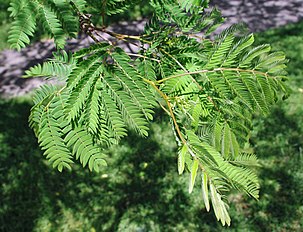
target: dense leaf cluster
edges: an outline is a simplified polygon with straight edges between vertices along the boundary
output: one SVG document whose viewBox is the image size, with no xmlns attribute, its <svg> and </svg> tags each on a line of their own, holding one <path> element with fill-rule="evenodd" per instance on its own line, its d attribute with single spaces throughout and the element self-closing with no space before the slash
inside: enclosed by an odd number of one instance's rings
<svg viewBox="0 0 303 232">
<path fill-rule="evenodd" d="M 178 160 L 178 171 L 181 175 L 185 170 L 190 173 L 189 192 L 193 190 L 197 178 L 202 182 L 202 196 L 208 212 L 212 203 L 216 217 L 224 224 L 230 225 L 226 195 L 235 188 L 255 198 L 259 196 L 259 185 L 253 167 L 258 165 L 256 157 L 247 150 L 253 112 L 257 111 L 266 114 L 281 94 L 287 95 L 287 88 L 284 84 L 285 76 L 285 56 L 279 52 L 271 53 L 269 45 L 253 46 L 254 36 L 245 32 L 241 26 L 232 26 L 210 40 L 211 33 L 219 26 L 222 19 L 218 11 L 204 12 L 209 2 L 186 0 L 154 0 L 149 2 L 154 11 L 154 15 L 147 24 L 143 34 L 136 36 L 119 34 L 108 30 L 104 24 L 99 27 L 92 24 L 87 13 L 94 14 L 99 13 L 101 17 L 123 12 L 129 7 L 131 1 L 83 1 L 38 1 L 23 0 L 11 4 L 12 15 L 15 19 L 9 39 L 13 47 L 20 48 L 29 43 L 29 37 L 35 32 L 37 17 L 60 49 L 64 47 L 65 40 L 78 32 L 78 25 L 97 43 L 70 55 L 62 50 L 57 52 L 52 60 L 36 66 L 27 71 L 26 76 L 38 76 L 59 77 L 65 83 L 61 86 L 44 86 L 36 92 L 34 99 L 35 106 L 31 110 L 30 123 L 48 160 L 61 171 L 65 168 L 71 169 L 71 164 L 76 160 L 91 170 L 100 171 L 106 163 L 104 149 L 116 143 L 127 134 L 128 130 L 132 130 L 142 136 L 148 136 L 149 123 L 153 120 L 154 109 L 158 105 L 170 116 L 173 131 L 179 147 Z M 137 45 L 140 49 L 138 54 L 130 54 L 117 47 L 114 40 L 121 40 Z M 112 36 L 112 40 L 104 40 L 103 32 Z"/>
</svg>

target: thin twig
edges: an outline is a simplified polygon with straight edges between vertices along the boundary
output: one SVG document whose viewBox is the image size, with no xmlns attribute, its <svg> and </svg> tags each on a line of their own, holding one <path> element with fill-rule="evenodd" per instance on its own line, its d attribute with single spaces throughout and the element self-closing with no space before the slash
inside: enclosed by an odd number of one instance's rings
<svg viewBox="0 0 303 232">
<path fill-rule="evenodd" d="M 188 150 L 191 156 L 195 159 L 199 161 L 198 157 L 195 154 L 191 149 L 187 143 L 187 142 L 183 136 L 183 135 L 180 129 L 175 116 L 173 112 L 173 110 L 170 102 L 168 96 L 163 93 L 156 85 L 155 83 L 149 80 L 144 78 L 144 81 L 152 86 L 160 95 L 165 101 L 167 105 L 168 109 L 168 112 L 166 109 L 165 112 L 167 112 L 169 114 L 173 121 L 174 126 L 177 133 L 179 137 L 183 144 L 184 145 L 188 147 Z"/>
<path fill-rule="evenodd" d="M 104 40 L 108 42 L 110 45 L 114 45 L 113 44 L 110 40 L 106 38 L 96 31 L 95 30 L 95 34 L 100 37 Z"/>
<path fill-rule="evenodd" d="M 111 31 L 107 30 L 106 28 L 96 27 L 95 26 L 95 30 L 98 30 L 110 35 L 111 36 L 116 38 L 120 40 L 129 39 L 137 40 L 142 42 L 150 44 L 151 42 L 144 39 L 142 39 L 142 36 L 136 35 L 131 35 L 121 34 Z"/>
<path fill-rule="evenodd" d="M 157 59 L 153 58 L 151 58 L 138 54 L 130 53 L 126 53 L 127 55 L 136 57 L 140 57 L 146 59 L 152 60 L 157 62 L 160 63 L 161 61 Z"/>
<path fill-rule="evenodd" d="M 176 62 L 183 70 L 184 71 L 188 73 L 189 72 L 177 59 L 163 49 L 161 47 L 160 50 L 161 51 L 164 53 Z"/>
<path fill-rule="evenodd" d="M 175 126 L 177 133 L 183 144 L 186 144 L 186 141 L 183 136 L 176 119 L 172 109 L 171 103 L 169 101 L 168 96 L 163 93 L 156 85 L 155 83 L 149 80 L 144 78 L 144 81 L 151 85 L 160 95 L 165 101 L 167 105 L 169 112 L 169 114 L 172 119 Z"/>
<path fill-rule="evenodd" d="M 163 52 L 176 62 L 183 70 L 184 71 L 187 73 L 190 73 L 177 59 L 163 49 L 161 49 L 159 50 Z M 202 86 L 189 74 L 192 80 L 197 86 L 200 90 L 201 91 L 203 90 Z M 160 83 L 159 81 L 158 83 Z"/>
<path fill-rule="evenodd" d="M 221 71 L 230 71 L 241 72 L 245 72 L 262 75 L 263 76 L 268 77 L 270 76 L 266 73 L 254 70 L 248 70 L 236 68 L 216 68 L 212 70 L 201 70 L 189 72 L 173 75 L 166 78 L 162 79 L 156 82 L 160 83 L 164 82 L 170 79 L 184 76 L 189 75 L 197 74 L 208 73 L 216 72 Z"/>
<path fill-rule="evenodd" d="M 169 116 L 170 114 L 170 113 L 161 103 L 160 106 Z"/>
</svg>

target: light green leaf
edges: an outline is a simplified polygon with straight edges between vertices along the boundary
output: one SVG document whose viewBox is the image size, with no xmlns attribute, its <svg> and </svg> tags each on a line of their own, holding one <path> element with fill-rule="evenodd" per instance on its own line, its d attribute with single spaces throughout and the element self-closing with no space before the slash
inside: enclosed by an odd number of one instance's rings
<svg viewBox="0 0 303 232">
<path fill-rule="evenodd" d="M 178 172 L 180 176 L 183 172 L 185 167 L 185 157 L 188 152 L 188 148 L 187 145 L 183 145 L 181 149 L 179 150 L 178 159 Z"/>
<path fill-rule="evenodd" d="M 223 227 L 226 223 L 229 227 L 230 226 L 231 220 L 226 208 L 226 204 L 222 201 L 221 196 L 217 191 L 215 186 L 211 183 L 210 184 L 210 193 L 213 207 L 217 220 L 222 222 Z"/>
<path fill-rule="evenodd" d="M 210 209 L 210 206 L 208 192 L 208 178 L 206 173 L 204 172 L 203 171 L 201 176 L 202 178 L 202 195 L 206 209 L 209 213 Z"/>
<path fill-rule="evenodd" d="M 192 164 L 190 176 L 189 189 L 189 193 L 191 193 L 193 189 L 195 182 L 195 181 L 197 174 L 199 162 L 198 159 L 194 159 Z"/>
</svg>

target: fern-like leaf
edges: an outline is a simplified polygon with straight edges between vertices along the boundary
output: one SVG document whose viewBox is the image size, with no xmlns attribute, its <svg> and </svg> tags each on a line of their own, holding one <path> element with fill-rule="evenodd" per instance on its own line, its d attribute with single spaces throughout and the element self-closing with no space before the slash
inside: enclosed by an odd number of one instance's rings
<svg viewBox="0 0 303 232">
<path fill-rule="evenodd" d="M 74 128 L 76 129 L 71 129 L 67 134 L 64 140 L 67 144 L 67 146 L 72 148 L 72 151 L 76 158 L 80 160 L 80 162 L 83 166 L 84 168 L 87 164 L 88 165 L 90 170 L 94 170 L 98 172 L 102 167 L 107 165 L 104 159 L 104 155 L 102 153 L 101 149 L 97 146 L 94 145 L 92 137 L 84 130 L 80 128 Z"/>
<path fill-rule="evenodd" d="M 48 34 L 55 39 L 56 44 L 58 48 L 64 48 L 65 42 L 64 32 L 60 22 L 56 15 L 56 13 L 49 7 L 38 3 L 38 14 L 43 24 L 43 26 Z"/>
<path fill-rule="evenodd" d="M 242 25 L 232 26 L 216 36 L 208 36 L 223 20 L 217 9 L 205 12 L 208 0 L 152 0 L 148 2 L 155 14 L 145 27 L 144 35 L 125 35 L 110 31 L 105 26 L 107 16 L 124 12 L 140 1 L 120 0 L 101 1 L 89 0 L 60 1 L 56 0 L 12 0 L 10 11 L 14 21 L 8 40 L 14 48 L 20 49 L 28 44 L 37 30 L 37 21 L 55 42 L 58 48 L 63 48 L 68 36 L 76 36 L 79 24 L 96 43 L 71 54 L 64 52 L 55 53 L 53 58 L 26 71 L 25 77 L 40 76 L 60 78 L 62 87 L 44 86 L 34 94 L 34 103 L 29 120 L 46 157 L 61 171 L 65 168 L 70 169 L 74 158 L 92 171 L 99 172 L 106 165 L 104 149 L 119 142 L 127 133 L 129 128 L 139 135 L 148 136 L 149 123 L 153 118 L 155 106 L 159 105 L 170 116 L 173 132 L 179 147 L 177 164 L 179 174 L 189 171 L 189 192 L 192 192 L 198 175 L 202 177 L 202 196 L 207 211 L 212 207 L 217 219 L 224 225 L 230 225 L 230 218 L 228 214 L 227 195 L 235 189 L 257 199 L 259 195 L 259 184 L 254 169 L 258 164 L 256 156 L 245 152 L 249 139 L 253 115 L 256 111 L 265 114 L 269 112 L 271 107 L 279 98 L 281 94 L 287 95 L 285 55 L 280 52 L 272 52 L 269 45 L 254 46 L 254 36 L 245 32 Z M 133 39 L 140 43 L 138 54 L 129 54 L 116 46 L 115 39 L 133 43 Z M 102 15 L 102 27 L 94 26 L 86 13 Z M 114 38 L 102 42 L 97 41 L 103 38 L 103 32 Z"/>
<path fill-rule="evenodd" d="M 64 51 L 62 53 L 54 53 L 54 58 L 41 64 L 38 64 L 25 71 L 25 75 L 23 75 L 24 78 L 35 77 L 45 77 L 49 79 L 50 78 L 56 78 L 60 80 L 66 80 L 75 66 L 75 62 L 73 58 L 68 54 Z"/>
<path fill-rule="evenodd" d="M 230 226 L 231 220 L 229 215 L 227 211 L 228 206 L 227 205 L 222 199 L 221 195 L 216 188 L 214 184 L 210 183 L 210 194 L 215 214 L 218 220 L 220 220 L 223 226 L 226 224 L 229 226 Z"/>
<path fill-rule="evenodd" d="M 33 37 L 38 28 L 37 21 L 41 22 L 43 30 L 52 38 L 54 38 L 57 48 L 64 48 L 65 42 L 67 36 L 75 37 L 78 31 L 78 19 L 74 15 L 74 10 L 69 3 L 69 2 L 57 0 L 50 0 L 46 1 L 40 0 L 21 0 L 23 1 L 12 0 L 9 9 L 11 12 L 11 17 L 14 18 L 11 29 L 9 32 L 9 37 L 8 41 L 11 45 L 11 47 L 19 50 L 30 43 L 30 37 Z M 74 3 L 79 9 L 84 10 L 85 1 L 81 0 L 75 0 Z"/>
<path fill-rule="evenodd" d="M 68 104 L 65 111 L 68 116 L 68 120 L 75 120 L 77 116 L 78 116 L 84 105 L 89 100 L 89 95 L 92 90 L 94 90 L 94 86 L 97 80 L 104 69 L 104 67 L 97 62 L 89 68 L 85 74 L 85 76 L 79 81 L 78 85 L 74 88 L 72 93 L 68 100 Z M 95 97 L 94 99 L 90 99 L 91 100 L 95 100 Z"/>
<path fill-rule="evenodd" d="M 9 32 L 8 42 L 10 43 L 11 47 L 16 49 L 19 50 L 24 47 L 28 44 L 30 43 L 30 37 L 32 37 L 35 31 L 36 27 L 36 19 L 34 15 L 31 13 L 36 11 L 36 6 L 32 3 L 28 3 L 25 1 L 20 2 L 14 1 L 11 2 L 11 8 L 10 6 L 9 11 L 11 11 L 11 15 L 14 19 L 12 26 Z"/>
<path fill-rule="evenodd" d="M 41 117 L 42 119 L 39 125 L 39 129 L 38 138 L 39 144 L 44 151 L 44 154 L 49 161 L 53 163 L 53 167 L 57 167 L 60 172 L 64 169 L 63 168 L 71 169 L 70 163 L 73 163 L 73 157 L 62 138 L 63 134 L 60 125 L 54 116 L 46 108 L 42 113 Z"/>
</svg>

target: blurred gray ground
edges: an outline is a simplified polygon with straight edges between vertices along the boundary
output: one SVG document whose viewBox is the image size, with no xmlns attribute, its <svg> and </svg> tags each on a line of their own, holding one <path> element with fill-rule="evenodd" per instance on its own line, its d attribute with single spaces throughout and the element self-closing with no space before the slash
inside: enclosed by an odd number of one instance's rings
<svg viewBox="0 0 303 232">
<path fill-rule="evenodd" d="M 216 6 L 221 10 L 222 14 L 226 19 L 225 24 L 220 28 L 222 29 L 235 23 L 242 22 L 246 23 L 249 29 L 254 32 L 265 30 L 269 28 L 278 27 L 290 23 L 297 22 L 303 19 L 303 0 L 212 0 L 210 5 Z M 5 96 L 17 96 L 25 94 L 36 88 L 46 82 L 41 78 L 24 79 L 20 78 L 26 69 L 35 64 L 40 63 L 47 58 L 51 57 L 55 45 L 50 41 L 42 41 L 22 50 L 21 52 L 10 50 L 6 50 L 0 53 L 0 95 Z M 143 30 L 145 21 L 138 21 L 136 22 L 124 22 L 114 25 L 109 29 L 117 32 L 123 33 L 138 34 Z M 88 38 L 83 36 L 76 39 L 70 40 L 66 48 L 71 51 L 87 46 L 92 41 Z M 134 51 L 135 47 L 130 45 L 122 44 L 122 47 L 129 51 Z"/>
<path fill-rule="evenodd" d="M 254 32 L 258 31 L 262 31 L 267 29 L 281 26 L 290 23 L 297 22 L 303 19 L 303 0 L 211 0 L 211 5 L 214 6 L 215 5 L 221 10 L 222 14 L 226 19 L 225 25 L 223 26 L 228 26 L 235 23 L 242 22 L 246 23 L 250 30 Z"/>
</svg>

